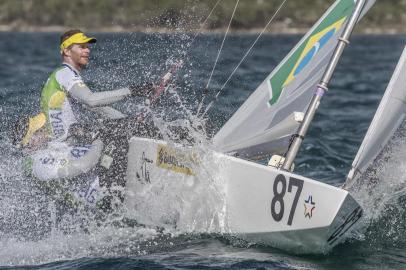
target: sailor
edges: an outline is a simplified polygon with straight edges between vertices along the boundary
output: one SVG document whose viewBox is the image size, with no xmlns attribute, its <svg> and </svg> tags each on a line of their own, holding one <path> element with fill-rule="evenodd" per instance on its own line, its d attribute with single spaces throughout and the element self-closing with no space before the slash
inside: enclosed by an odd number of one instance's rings
<svg viewBox="0 0 406 270">
<path fill-rule="evenodd" d="M 122 113 L 106 105 L 114 103 L 130 96 L 136 96 L 148 94 L 152 89 L 152 84 L 131 87 L 127 87 L 110 91 L 99 91 L 95 92 L 90 90 L 81 77 L 80 72 L 86 67 L 89 62 L 90 52 L 90 44 L 96 43 L 96 39 L 92 37 L 87 37 L 82 31 L 75 29 L 63 33 L 60 39 L 60 51 L 63 61 L 61 66 L 54 70 L 46 82 L 41 94 L 41 111 L 46 115 L 46 131 L 51 140 L 63 141 L 67 139 L 69 128 L 81 118 L 80 114 L 85 110 L 93 110 L 111 119 L 116 119 L 126 117 Z"/>
<path fill-rule="evenodd" d="M 13 131 L 12 137 L 15 144 L 21 146 L 27 155 L 26 171 L 35 178 L 43 183 L 51 183 L 55 186 L 54 182 L 63 179 L 73 179 L 90 173 L 96 176 L 84 189 L 80 188 L 78 195 L 91 203 L 97 202 L 95 193 L 99 186 L 112 190 L 114 184 L 124 187 L 125 183 L 126 153 L 128 149 L 128 139 L 134 134 L 151 137 L 157 136 L 157 131 L 149 124 L 144 114 L 140 123 L 140 116 L 127 118 L 120 112 L 105 105 L 110 104 L 131 96 L 148 96 L 154 101 L 170 81 L 173 73 L 181 66 L 181 62 L 175 63 L 169 72 L 165 74 L 158 85 L 146 84 L 110 91 L 92 92 L 83 81 L 79 72 L 86 67 L 89 61 L 90 49 L 89 45 L 96 42 L 96 38 L 88 37 L 80 30 L 69 30 L 62 35 L 60 41 L 60 50 L 63 60 L 62 66 L 56 69 L 51 75 L 43 88 L 41 95 L 41 113 L 33 117 L 24 117 L 18 121 Z M 80 112 L 83 108 L 94 111 L 111 120 L 105 120 L 97 127 L 88 123 L 79 124 L 77 120 L 81 118 Z M 118 192 L 119 199 L 123 200 L 122 192 Z M 96 166 L 101 160 L 103 166 Z M 99 178 L 101 172 L 104 177 Z"/>
</svg>

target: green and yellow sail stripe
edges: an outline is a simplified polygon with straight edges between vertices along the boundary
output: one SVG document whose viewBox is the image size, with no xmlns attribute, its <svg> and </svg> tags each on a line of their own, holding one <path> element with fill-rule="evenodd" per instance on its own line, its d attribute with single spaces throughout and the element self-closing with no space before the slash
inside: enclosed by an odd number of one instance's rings
<svg viewBox="0 0 406 270">
<path fill-rule="evenodd" d="M 283 90 L 283 88 L 293 81 L 303 68 L 310 63 L 317 53 L 338 30 L 342 28 L 346 20 L 352 13 L 355 7 L 355 0 L 342 0 L 338 2 L 323 19 L 317 25 L 308 36 L 284 62 L 267 82 L 270 89 L 271 98 L 268 102 L 271 105 L 275 104 L 278 100 Z"/>
</svg>

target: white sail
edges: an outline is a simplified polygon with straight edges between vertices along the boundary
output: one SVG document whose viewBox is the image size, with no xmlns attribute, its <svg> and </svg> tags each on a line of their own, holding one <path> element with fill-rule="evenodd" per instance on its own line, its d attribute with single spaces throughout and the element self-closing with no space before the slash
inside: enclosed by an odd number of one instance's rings
<svg viewBox="0 0 406 270">
<path fill-rule="evenodd" d="M 346 185 L 359 174 L 363 173 L 377 157 L 387 143 L 392 137 L 404 120 L 406 115 L 406 47 L 405 47 L 387 88 L 378 108 L 355 158 L 352 165 L 352 168 L 348 175 Z"/>
<path fill-rule="evenodd" d="M 346 23 L 355 8 L 355 0 L 337 0 L 326 12 L 284 59 L 262 83 L 213 138 L 213 143 L 218 151 L 229 153 L 248 158 L 260 158 L 271 153 L 282 153 L 287 150 L 291 135 L 295 133 L 300 123 L 300 117 L 295 117 L 295 113 L 304 113 L 323 74 L 335 48 Z M 375 0 L 370 0 L 365 4 L 361 18 L 370 7 L 374 4 Z"/>
</svg>

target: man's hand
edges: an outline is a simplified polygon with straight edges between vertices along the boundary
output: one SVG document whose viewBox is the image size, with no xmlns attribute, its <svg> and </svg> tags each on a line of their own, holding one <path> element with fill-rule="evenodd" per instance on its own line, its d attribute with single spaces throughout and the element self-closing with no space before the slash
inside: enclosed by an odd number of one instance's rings
<svg viewBox="0 0 406 270">
<path fill-rule="evenodd" d="M 183 64 L 183 60 L 180 60 L 173 63 L 168 72 L 162 77 L 159 83 L 160 84 L 155 85 L 151 83 L 136 84 L 138 85 L 133 84 L 128 87 L 131 93 L 132 98 L 133 97 L 143 97 L 149 99 L 151 99 L 151 103 L 154 103 L 156 100 L 165 89 L 165 87 L 169 84 L 171 80 L 173 75 L 181 68 Z"/>
<path fill-rule="evenodd" d="M 154 85 L 151 83 L 145 83 L 141 84 L 133 84 L 128 87 L 131 93 L 131 96 L 134 97 L 143 97 L 148 98 L 151 94 L 154 88 Z"/>
<path fill-rule="evenodd" d="M 177 61 L 173 64 L 172 65 L 169 70 L 161 79 L 160 83 L 154 88 L 154 92 L 151 98 L 151 103 L 155 103 L 155 102 L 161 94 L 165 89 L 166 87 L 170 82 L 173 76 L 183 65 L 183 61 L 182 60 L 178 60 L 180 61 Z"/>
</svg>

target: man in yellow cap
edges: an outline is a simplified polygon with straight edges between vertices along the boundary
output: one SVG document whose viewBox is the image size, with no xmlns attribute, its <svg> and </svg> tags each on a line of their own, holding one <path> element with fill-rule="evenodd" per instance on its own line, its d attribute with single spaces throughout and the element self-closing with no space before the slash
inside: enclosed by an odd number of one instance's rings
<svg viewBox="0 0 406 270">
<path fill-rule="evenodd" d="M 142 88 L 133 89 L 125 88 L 111 91 L 93 92 L 88 88 L 81 78 L 80 73 L 89 63 L 90 51 L 90 44 L 95 43 L 96 39 L 92 37 L 87 37 L 81 30 L 70 30 L 62 34 L 60 41 L 60 52 L 63 60 L 62 65 L 53 71 L 43 87 L 41 94 L 41 113 L 32 117 L 23 117 L 16 124 L 12 134 L 15 145 L 21 146 L 24 152 L 28 154 L 25 168 L 26 172 L 33 176 L 43 187 L 62 179 L 71 179 L 90 172 L 94 169 L 100 158 L 103 145 L 102 140 L 94 138 L 86 143 L 73 144 L 66 139 L 73 134 L 68 133 L 81 117 L 81 112 L 80 108 L 85 107 L 90 110 L 99 109 L 99 113 L 106 117 L 115 119 L 126 117 L 122 113 L 105 105 L 121 100 L 138 90 L 137 95 Z M 73 197 L 88 204 L 95 204 L 100 189 L 98 177 L 93 175 L 83 191 L 83 187 L 74 187 Z M 54 187 L 55 183 L 50 185 Z"/>
<path fill-rule="evenodd" d="M 50 139 L 55 140 L 62 141 L 66 140 L 70 126 L 78 121 L 79 117 L 79 112 L 83 111 L 83 106 L 90 110 L 95 110 L 104 116 L 111 118 L 122 118 L 126 116 L 118 111 L 106 105 L 119 101 L 133 94 L 139 94 L 140 88 L 134 89 L 124 88 L 111 91 L 102 91 L 92 92 L 86 85 L 80 75 L 80 71 L 85 68 L 89 62 L 90 52 L 90 48 L 89 44 L 95 43 L 96 39 L 92 37 L 87 37 L 81 30 L 70 30 L 61 35 L 60 41 L 60 51 L 63 61 L 62 65 L 55 70 L 50 76 L 42 90 L 41 97 L 41 110 L 46 116 L 46 129 Z"/>
<path fill-rule="evenodd" d="M 176 62 L 171 68 L 168 73 L 164 75 L 158 85 L 149 84 L 144 84 L 132 86 L 110 91 L 101 91 L 93 92 L 87 86 L 80 75 L 80 71 L 85 68 L 89 61 L 90 52 L 90 48 L 89 44 L 95 43 L 96 39 L 92 37 L 88 37 L 81 31 L 76 29 L 65 32 L 60 39 L 60 50 L 63 60 L 61 67 L 58 67 L 50 76 L 42 90 L 41 99 L 41 110 L 46 116 L 46 128 L 51 140 L 65 141 L 68 135 L 69 128 L 80 119 L 80 113 L 83 112 L 83 108 L 97 113 L 105 118 L 114 119 L 123 118 L 127 116 L 107 105 L 111 104 L 131 96 L 137 96 L 150 97 L 153 103 L 157 97 L 163 90 L 169 82 L 173 74 L 182 64 L 182 62 Z"/>
<path fill-rule="evenodd" d="M 84 144 L 72 144 L 67 140 L 81 116 L 80 113 L 84 107 L 110 119 L 120 119 L 126 116 L 120 112 L 106 105 L 119 101 L 130 96 L 150 96 L 153 102 L 169 82 L 174 71 L 180 67 L 181 63 L 176 63 L 169 72 L 165 75 L 157 86 L 150 85 L 144 85 L 109 91 L 102 91 L 92 92 L 86 85 L 80 75 L 80 71 L 84 69 L 89 62 L 90 50 L 89 44 L 96 43 L 96 38 L 88 37 L 80 30 L 70 30 L 62 34 L 60 41 L 60 51 L 63 61 L 62 65 L 52 72 L 43 88 L 41 95 L 41 107 L 42 113 L 37 116 L 29 118 L 18 124 L 13 136 L 16 144 L 30 147 L 34 142 L 35 148 L 31 148 L 30 162 L 29 172 L 40 181 L 47 182 L 63 178 L 65 179 L 79 176 L 84 173 L 89 173 L 96 165 L 101 157 L 103 148 L 106 147 L 100 139 L 92 138 Z M 99 177 L 92 179 L 84 193 L 82 188 L 75 195 L 88 203 L 95 204 L 99 191 Z M 131 123 L 131 128 L 142 129 L 142 123 Z M 125 179 L 120 179 L 115 182 L 122 186 L 125 185 Z M 115 140 L 115 136 L 109 136 L 111 140 Z M 115 177 L 118 173 L 111 171 Z M 119 166 L 125 168 L 126 164 Z M 39 147 L 42 142 L 44 147 Z M 47 143 L 43 144 L 46 139 Z"/>
</svg>

